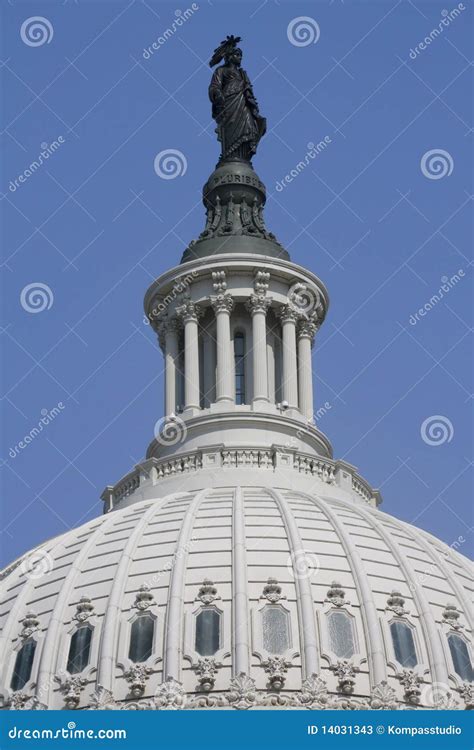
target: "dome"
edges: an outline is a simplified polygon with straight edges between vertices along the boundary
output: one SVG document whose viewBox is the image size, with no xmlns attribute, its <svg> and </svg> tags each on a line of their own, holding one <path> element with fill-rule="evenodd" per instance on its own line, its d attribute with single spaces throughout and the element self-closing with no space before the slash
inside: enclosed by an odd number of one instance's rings
<svg viewBox="0 0 474 750">
<path fill-rule="evenodd" d="M 42 545 L 5 570 L 2 616 L 5 660 L 2 684 L 8 686 L 19 650 L 27 643 L 37 643 L 28 680 L 16 696 L 16 707 L 82 708 L 105 707 L 114 708 L 299 706 L 313 708 L 464 706 L 470 699 L 465 674 L 459 675 L 460 655 L 469 632 L 468 617 L 471 572 L 465 558 L 431 536 L 370 506 L 362 497 L 350 501 L 341 488 L 321 481 L 314 492 L 244 485 L 168 493 L 164 497 L 136 501 L 138 489 L 128 494 L 126 505 Z M 71 667 L 71 645 L 77 632 L 88 632 L 86 663 L 77 675 Z M 136 661 L 141 635 L 149 633 L 149 649 Z M 200 631 L 211 622 L 211 634 Z M 138 632 L 135 622 L 148 624 Z"/>
<path fill-rule="evenodd" d="M 246 73 L 240 69 L 241 50 L 235 50 L 236 38 L 228 36 L 212 59 L 225 62 L 213 75 L 210 91 L 222 155 L 203 192 L 207 216 L 205 231 L 186 249 L 181 263 L 154 280 L 145 296 L 145 314 L 163 352 L 165 381 L 164 417 L 158 420 L 144 460 L 102 493 L 105 514 L 26 553 L 2 573 L 0 693 L 4 706 L 15 709 L 308 708 L 473 708 L 470 601 L 472 574 L 467 560 L 437 539 L 379 510 L 383 498 L 350 464 L 334 458 L 330 440 L 317 428 L 321 408 L 314 407 L 312 347 L 328 312 L 329 298 L 324 284 L 312 272 L 293 263 L 264 224 L 265 189 L 249 161 L 266 129 Z"/>
</svg>

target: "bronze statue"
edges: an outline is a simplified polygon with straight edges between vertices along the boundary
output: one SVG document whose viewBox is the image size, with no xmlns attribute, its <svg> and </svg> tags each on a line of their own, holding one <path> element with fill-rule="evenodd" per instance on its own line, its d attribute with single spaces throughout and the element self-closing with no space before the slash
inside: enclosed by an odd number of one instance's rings
<svg viewBox="0 0 474 750">
<path fill-rule="evenodd" d="M 248 75 L 241 67 L 242 51 L 237 45 L 241 38 L 230 35 L 215 50 L 209 64 L 212 68 L 224 59 L 224 64 L 215 70 L 209 88 L 209 97 L 212 103 L 212 115 L 217 124 L 216 132 L 222 147 L 220 161 L 229 160 L 244 160 L 249 162 L 256 151 L 258 143 L 266 131 L 266 119 L 260 115 L 258 107 Z"/>
</svg>

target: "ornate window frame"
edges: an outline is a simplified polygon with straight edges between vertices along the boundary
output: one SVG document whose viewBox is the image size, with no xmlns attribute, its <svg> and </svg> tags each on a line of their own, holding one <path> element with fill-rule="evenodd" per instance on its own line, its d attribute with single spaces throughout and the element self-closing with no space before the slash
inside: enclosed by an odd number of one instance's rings
<svg viewBox="0 0 474 750">
<path fill-rule="evenodd" d="M 294 626 L 294 621 L 292 609 L 280 598 L 277 601 L 263 600 L 255 607 L 251 611 L 251 632 L 252 654 L 258 658 L 262 664 L 275 657 L 279 657 L 291 663 L 300 653 L 298 649 L 295 645 L 295 632 L 298 633 Z M 289 637 L 289 646 L 283 652 L 276 654 L 265 649 L 263 643 L 263 631 L 262 620 L 263 610 L 267 608 L 278 608 L 284 612 L 287 618 Z"/>
<path fill-rule="evenodd" d="M 89 680 L 97 668 L 100 640 L 100 625 L 97 617 L 93 614 L 84 621 L 72 621 L 69 627 L 61 636 L 56 668 L 57 675 L 62 683 L 69 678 L 80 677 Z M 71 674 L 67 669 L 68 659 L 72 636 L 82 627 L 88 627 L 92 630 L 89 657 L 89 661 L 85 668 L 80 672 Z"/>
<path fill-rule="evenodd" d="M 455 670 L 454 664 L 448 639 L 450 635 L 459 637 L 466 645 L 468 652 L 472 668 L 474 669 L 474 649 L 471 640 L 466 633 L 462 632 L 458 629 L 454 629 L 444 622 L 442 625 L 442 636 L 441 638 L 443 651 L 446 663 L 448 666 L 448 677 L 452 680 L 456 687 L 461 687 L 467 682 Z"/>
<path fill-rule="evenodd" d="M 316 612 L 316 616 L 320 638 L 320 650 L 321 658 L 326 660 L 329 666 L 334 665 L 341 660 L 349 661 L 355 665 L 359 665 L 367 659 L 361 651 L 361 640 L 358 630 L 358 619 L 355 612 L 350 611 L 347 604 L 339 607 L 328 603 L 324 607 Z M 338 613 L 343 615 L 349 620 L 351 627 L 354 646 L 354 653 L 350 656 L 341 656 L 336 654 L 331 647 L 331 640 L 329 626 L 329 618 L 334 613 Z"/>
<path fill-rule="evenodd" d="M 124 673 L 133 667 L 139 665 L 156 670 L 156 665 L 162 661 L 162 655 L 158 648 L 159 644 L 163 642 L 163 638 L 164 618 L 159 616 L 157 603 L 153 603 L 143 610 L 133 608 L 129 616 L 121 620 L 118 639 L 118 648 L 117 665 Z M 147 660 L 140 662 L 134 662 L 129 657 L 130 643 L 132 632 L 132 626 L 135 621 L 144 616 L 151 616 L 154 621 L 154 629 L 152 649 L 151 653 Z"/>
<path fill-rule="evenodd" d="M 225 635 L 227 623 L 227 618 L 223 609 L 216 604 L 214 600 L 208 603 L 201 602 L 194 607 L 191 612 L 187 612 L 184 619 L 184 658 L 188 659 L 194 667 L 199 660 L 208 658 L 213 659 L 218 663 L 230 655 L 230 650 L 225 648 L 226 640 Z M 213 655 L 204 656 L 197 651 L 195 646 L 196 642 L 196 633 L 197 617 L 203 610 L 212 610 L 218 613 L 219 617 L 219 648 Z"/>
<path fill-rule="evenodd" d="M 400 676 L 405 670 L 411 670 L 421 675 L 426 674 L 429 670 L 429 664 L 423 660 L 424 652 L 419 633 L 420 624 L 414 621 L 413 618 L 405 615 L 398 615 L 390 611 L 381 621 L 382 629 L 382 633 L 386 654 L 387 666 L 392 669 L 395 676 Z M 391 625 L 394 623 L 399 623 L 405 625 L 410 629 L 412 634 L 417 662 L 414 666 L 403 665 L 397 660 L 392 636 Z"/>
<path fill-rule="evenodd" d="M 31 693 L 33 698 L 33 693 L 36 681 L 40 658 L 41 658 L 41 642 L 44 638 L 43 633 L 35 632 L 26 638 L 18 636 L 17 641 L 10 653 L 10 660 L 8 666 L 6 685 L 8 696 L 12 696 L 18 693 Z M 17 690 L 13 690 L 11 686 L 16 659 L 18 654 L 25 644 L 33 640 L 36 643 L 31 671 L 29 680 L 22 687 Z"/>
</svg>

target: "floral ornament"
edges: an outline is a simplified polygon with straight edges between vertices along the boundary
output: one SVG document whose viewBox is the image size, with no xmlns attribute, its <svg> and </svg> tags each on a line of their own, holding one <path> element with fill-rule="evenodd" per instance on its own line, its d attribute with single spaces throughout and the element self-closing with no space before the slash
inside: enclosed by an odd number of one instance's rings
<svg viewBox="0 0 474 750">
<path fill-rule="evenodd" d="M 18 691 L 11 696 L 9 702 L 9 706 L 10 710 L 37 710 L 43 707 L 35 696 L 30 696 L 24 692 Z"/>
<path fill-rule="evenodd" d="M 386 609 L 395 612 L 399 616 L 403 616 L 408 614 L 408 610 L 404 609 L 405 600 L 401 593 L 395 590 L 393 590 L 387 599 L 387 604 Z"/>
<path fill-rule="evenodd" d="M 469 710 L 474 710 L 474 687 L 473 683 L 468 683 L 466 682 L 459 688 L 457 690 L 463 700 L 465 704 L 465 708 Z"/>
<path fill-rule="evenodd" d="M 403 670 L 399 676 L 397 677 L 404 688 L 404 697 L 407 702 L 414 705 L 418 705 L 420 702 L 421 691 L 419 687 L 423 682 L 421 677 L 411 670 Z"/>
<path fill-rule="evenodd" d="M 165 681 L 156 689 L 154 700 L 154 705 L 156 709 L 180 709 L 184 707 L 186 699 L 185 691 L 182 684 L 169 675 Z"/>
<path fill-rule="evenodd" d="M 302 684 L 302 691 L 299 697 L 299 700 L 302 705 L 308 708 L 315 709 L 324 709 L 328 701 L 327 685 L 324 680 L 313 673 L 309 678 L 305 679 Z"/>
<path fill-rule="evenodd" d="M 118 706 L 114 699 L 113 694 L 103 686 L 99 685 L 94 692 L 91 697 L 91 708 L 95 710 L 113 710 L 118 708 Z"/>
<path fill-rule="evenodd" d="M 37 618 L 36 614 L 30 611 L 26 615 L 22 621 L 22 630 L 20 634 L 20 638 L 24 640 L 28 639 L 32 634 L 38 630 L 39 623 L 39 619 Z"/>
<path fill-rule="evenodd" d="M 207 605 L 211 604 L 213 601 L 221 598 L 218 594 L 217 589 L 214 584 L 211 580 L 206 578 L 200 588 L 195 601 L 199 601 L 198 600 Z"/>
<path fill-rule="evenodd" d="M 326 597 L 325 602 L 329 602 L 336 607 L 341 607 L 351 603 L 345 599 L 345 591 L 342 587 L 340 583 L 333 581 L 328 589 Z"/>
<path fill-rule="evenodd" d="M 277 603 L 281 599 L 286 599 L 286 596 L 281 594 L 282 589 L 278 582 L 275 578 L 268 578 L 267 584 L 264 586 L 262 594 L 260 599 L 266 599 L 272 603 Z"/>
<path fill-rule="evenodd" d="M 84 595 L 79 601 L 76 607 L 76 611 L 72 619 L 79 622 L 83 622 L 87 620 L 92 614 L 94 610 L 94 606 L 90 598 Z"/>
<path fill-rule="evenodd" d="M 136 597 L 132 607 L 137 609 L 140 611 L 144 611 L 155 603 L 153 595 L 150 591 L 150 587 L 145 583 L 140 586 L 140 587 L 136 595 Z"/>
<path fill-rule="evenodd" d="M 269 685 L 271 689 L 278 691 L 282 689 L 285 682 L 285 677 L 291 662 L 280 656 L 269 656 L 266 660 L 261 662 L 265 672 L 269 674 Z"/>
<path fill-rule="evenodd" d="M 354 665 L 350 662 L 346 660 L 340 660 L 335 664 L 330 666 L 329 668 L 338 678 L 338 689 L 344 694 L 349 695 L 353 693 L 355 684 L 355 677 L 356 673 L 360 672 L 360 668 Z"/>
<path fill-rule="evenodd" d="M 195 665 L 194 670 L 199 677 L 199 684 L 201 689 L 206 692 L 210 691 L 214 686 L 217 672 L 221 664 L 217 662 L 213 657 L 206 657 L 198 660 L 197 664 Z"/>
<path fill-rule="evenodd" d="M 227 694 L 227 700 L 230 705 L 237 709 L 247 709 L 258 704 L 258 694 L 255 687 L 255 681 L 242 671 L 238 676 L 233 678 L 230 683 L 230 690 Z"/>
<path fill-rule="evenodd" d="M 80 701 L 80 695 L 87 683 L 87 679 L 81 677 L 75 676 L 67 679 L 61 684 L 60 689 L 64 694 L 64 699 L 65 707 L 69 710 L 73 710 L 78 708 Z"/>
<path fill-rule="evenodd" d="M 457 608 L 455 604 L 447 604 L 445 608 L 442 613 L 443 622 L 449 625 L 452 629 L 458 630 L 464 627 L 459 621 L 461 613 Z"/>
<path fill-rule="evenodd" d="M 147 679 L 153 670 L 148 666 L 141 664 L 134 664 L 129 669 L 124 672 L 124 677 L 130 685 L 130 694 L 135 698 L 140 698 L 144 694 Z"/>
<path fill-rule="evenodd" d="M 394 710 L 399 708 L 398 702 L 395 690 L 389 686 L 386 680 L 382 680 L 377 686 L 375 686 L 371 694 L 370 701 L 370 708 L 377 710 Z"/>
</svg>

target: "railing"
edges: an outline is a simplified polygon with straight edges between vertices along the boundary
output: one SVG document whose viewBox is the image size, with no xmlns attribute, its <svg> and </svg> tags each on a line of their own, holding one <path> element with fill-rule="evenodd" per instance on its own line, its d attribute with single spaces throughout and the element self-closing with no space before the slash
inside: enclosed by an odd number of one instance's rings
<svg viewBox="0 0 474 750">
<path fill-rule="evenodd" d="M 276 470 L 280 468 L 284 470 L 293 469 L 300 473 L 318 477 L 321 481 L 330 485 L 344 486 L 341 477 L 341 471 L 347 479 L 346 489 L 351 490 L 364 500 L 367 504 L 376 505 L 380 504 L 380 496 L 353 468 L 343 462 L 313 456 L 276 446 L 270 449 L 246 448 L 225 449 L 221 448 L 210 451 L 197 451 L 172 458 L 159 460 L 153 458 L 139 465 L 115 485 L 106 488 L 102 495 L 105 505 L 104 513 L 112 509 L 117 503 L 133 494 L 142 484 L 151 480 L 152 484 L 172 476 L 196 471 L 204 467 L 226 469 L 241 467 Z M 213 461 L 209 461 L 211 454 Z"/>
</svg>

